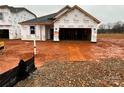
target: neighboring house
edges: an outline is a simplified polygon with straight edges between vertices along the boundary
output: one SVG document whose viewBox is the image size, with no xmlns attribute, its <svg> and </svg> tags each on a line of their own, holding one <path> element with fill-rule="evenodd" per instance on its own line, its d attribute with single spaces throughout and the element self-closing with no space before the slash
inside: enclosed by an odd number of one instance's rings
<svg viewBox="0 0 124 93">
<path fill-rule="evenodd" d="M 17 7 L 19 8 L 13 7 L 11 7 L 6 5 L 2 5 L 1 7 L 0 5 L 0 38 L 4 38 L 15 39 L 20 39 L 21 37 L 21 25 L 17 23 L 24 21 L 29 20 L 37 17 L 36 16 L 36 15 L 30 11 L 25 8 Z"/>
<path fill-rule="evenodd" d="M 71 7 L 67 5 L 64 8 L 57 12 L 52 14 L 36 18 L 31 20 L 25 21 L 20 23 L 22 26 L 21 35 L 22 33 L 22 40 L 31 40 L 35 38 L 36 40 L 40 40 L 45 41 L 49 39 L 53 40 L 53 41 L 70 40 L 88 40 L 92 42 L 97 42 L 97 29 L 99 25 L 100 21 L 88 13 L 87 12 L 76 5 L 72 7 Z"/>
</svg>

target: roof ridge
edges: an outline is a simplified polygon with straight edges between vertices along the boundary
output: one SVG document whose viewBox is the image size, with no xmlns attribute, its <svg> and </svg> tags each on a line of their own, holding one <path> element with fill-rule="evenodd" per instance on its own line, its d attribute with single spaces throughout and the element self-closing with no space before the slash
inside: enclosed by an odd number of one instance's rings
<svg viewBox="0 0 124 93">
<path fill-rule="evenodd" d="M 0 7 L 4 7 L 11 8 L 17 9 L 15 8 L 25 8 L 23 7 L 16 7 L 5 5 L 1 5 Z"/>
<path fill-rule="evenodd" d="M 59 13 L 65 9 L 66 8 L 70 8 L 71 10 L 71 6 L 67 5 L 65 6 L 56 13 Z"/>
<path fill-rule="evenodd" d="M 53 13 L 45 15 L 44 15 L 36 18 L 40 18 L 45 17 L 50 15 L 57 14 L 57 12 Z"/>
</svg>

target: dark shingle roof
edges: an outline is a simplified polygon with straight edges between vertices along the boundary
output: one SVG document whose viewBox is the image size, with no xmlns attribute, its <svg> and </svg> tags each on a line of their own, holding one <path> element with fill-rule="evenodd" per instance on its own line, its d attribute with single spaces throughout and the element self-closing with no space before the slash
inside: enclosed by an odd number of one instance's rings
<svg viewBox="0 0 124 93">
<path fill-rule="evenodd" d="M 35 24 L 40 23 L 38 24 L 46 23 L 51 24 L 55 18 L 54 17 L 61 12 L 67 8 L 70 9 L 72 8 L 68 5 L 65 6 L 65 7 L 58 11 L 58 12 L 47 15 L 40 17 L 29 20 L 28 20 L 20 23 L 23 24 Z"/>
<path fill-rule="evenodd" d="M 9 12 L 16 13 L 20 12 L 24 10 L 25 10 L 32 14 L 36 17 L 36 15 L 30 11 L 25 8 L 21 7 L 14 7 L 6 5 L 1 5 L 0 8 L 7 8 L 11 11 Z"/>
<path fill-rule="evenodd" d="M 101 22 L 94 17 L 82 9 L 76 5 L 72 7 L 71 7 L 67 5 L 68 6 L 66 6 L 59 11 L 55 13 L 44 16 L 36 18 L 19 23 L 22 24 L 51 24 L 60 18 L 62 17 L 60 16 L 62 16 L 76 8 L 77 9 L 84 13 L 92 19 L 98 23 L 99 23 Z M 60 13 L 66 9 L 68 9 L 66 8 L 70 9 L 68 10 L 64 13 L 59 16 L 60 17 L 55 18 L 55 16 L 56 16 Z"/>
<path fill-rule="evenodd" d="M 24 8 L 19 8 L 9 7 L 10 11 L 14 13 L 17 13 L 22 11 L 26 9 Z"/>
<path fill-rule="evenodd" d="M 55 19 L 53 19 L 56 15 L 58 13 L 55 13 L 51 14 L 44 16 L 36 18 L 22 22 L 20 23 L 26 23 L 24 24 L 29 23 L 36 23 L 43 22 L 43 23 L 47 22 L 51 22 Z"/>
</svg>

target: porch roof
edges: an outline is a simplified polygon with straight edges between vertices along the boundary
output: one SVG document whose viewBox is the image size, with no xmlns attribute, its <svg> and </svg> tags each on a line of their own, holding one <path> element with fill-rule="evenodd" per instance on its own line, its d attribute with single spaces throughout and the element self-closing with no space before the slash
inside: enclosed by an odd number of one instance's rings
<svg viewBox="0 0 124 93">
<path fill-rule="evenodd" d="M 47 25 L 48 23 L 48 25 L 53 23 L 54 19 L 55 21 L 55 16 L 56 16 L 63 11 L 68 8 L 69 9 L 70 9 L 72 8 L 68 5 L 65 6 L 65 7 L 58 11 L 58 12 L 47 15 L 40 17 L 39 17 L 29 20 L 21 22 L 20 23 L 20 24 L 29 25 L 36 25 L 38 24 L 41 25 L 39 24 L 43 25 L 41 24 Z"/>
</svg>

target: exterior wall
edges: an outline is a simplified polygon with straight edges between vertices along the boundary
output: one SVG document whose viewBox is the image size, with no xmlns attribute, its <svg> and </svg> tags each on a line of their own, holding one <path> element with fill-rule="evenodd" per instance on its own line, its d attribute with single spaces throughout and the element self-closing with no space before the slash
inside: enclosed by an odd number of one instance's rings
<svg viewBox="0 0 124 93">
<path fill-rule="evenodd" d="M 54 23 L 54 27 L 59 28 L 88 28 L 97 27 L 98 24 L 90 18 L 78 10 L 76 9 L 74 9 L 74 10 L 70 12 Z M 88 19 L 88 23 L 87 21 Z"/>
<path fill-rule="evenodd" d="M 25 21 L 36 17 L 30 13 L 26 11 L 23 11 L 18 13 L 14 13 L 10 12 L 10 10 L 6 8 L 4 9 L 0 9 L 0 12 L 4 13 L 3 14 L 3 18 L 5 19 L 1 20 L 0 21 L 0 29 L 4 28 L 5 29 L 9 29 L 9 39 L 17 39 L 21 38 L 21 25 L 17 23 L 24 21 Z"/>
<path fill-rule="evenodd" d="M 40 25 L 35 25 L 35 35 L 36 39 L 35 37 L 36 40 L 47 41 L 45 40 L 50 39 L 50 26 Z M 21 30 L 21 39 L 24 40 L 34 40 L 34 35 L 31 35 L 30 32 L 30 26 L 33 26 L 31 25 L 22 25 Z"/>
<path fill-rule="evenodd" d="M 49 27 L 48 28 L 44 25 L 35 25 L 35 40 L 36 40 L 46 41 L 48 39 L 48 35 Z M 22 25 L 21 29 L 22 27 L 21 32 L 21 39 L 24 40 L 34 40 L 34 35 L 30 34 L 30 26 L 33 26 L 31 25 Z"/>
<path fill-rule="evenodd" d="M 21 25 L 18 23 L 20 22 L 28 20 L 35 18 L 35 16 L 31 14 L 26 11 L 23 11 L 18 13 L 14 14 L 16 13 L 12 14 L 12 23 L 11 32 L 13 33 L 10 39 L 16 39 L 21 38 Z"/>
<path fill-rule="evenodd" d="M 3 20 L 0 20 L 0 26 L 6 26 L 11 25 L 12 21 L 11 23 L 11 14 L 9 10 L 10 9 L 0 9 L 0 13 L 3 13 Z"/>
<path fill-rule="evenodd" d="M 10 32 L 12 23 L 11 20 L 11 14 L 9 10 L 10 9 L 0 9 L 0 13 L 3 13 L 3 20 L 0 20 L 0 29 L 8 29 L 9 31 L 9 37 L 9 39 L 11 35 L 10 34 L 13 34 Z"/>
<path fill-rule="evenodd" d="M 34 40 L 34 35 L 30 34 L 30 25 L 22 25 L 21 30 L 21 39 L 24 40 Z M 41 30 L 41 26 L 37 25 L 35 27 L 35 39 L 37 40 L 41 40 L 41 32 L 42 34 Z"/>
<path fill-rule="evenodd" d="M 93 20 L 89 17 L 84 14 L 77 9 L 74 9 L 74 10 L 68 13 L 64 16 L 62 17 L 54 23 L 54 41 L 59 41 L 59 28 L 92 28 L 90 29 L 96 28 L 96 31 L 95 29 L 96 32 L 92 32 L 95 30 L 92 30 L 91 38 L 91 42 L 94 41 L 95 43 L 97 36 L 96 38 L 97 33 L 97 26 L 98 24 Z"/>
</svg>

